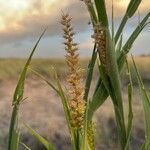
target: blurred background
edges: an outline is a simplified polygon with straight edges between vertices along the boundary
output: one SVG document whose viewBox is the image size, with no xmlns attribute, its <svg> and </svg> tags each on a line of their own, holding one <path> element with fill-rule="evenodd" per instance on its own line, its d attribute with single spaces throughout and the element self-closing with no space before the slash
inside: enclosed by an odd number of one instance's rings
<svg viewBox="0 0 150 150">
<path fill-rule="evenodd" d="M 21 70 L 34 44 L 43 30 L 48 27 L 45 35 L 41 41 L 38 47 L 31 65 L 30 67 L 36 70 L 49 80 L 53 82 L 53 77 L 50 70 L 51 66 L 55 66 L 62 84 L 67 87 L 66 82 L 67 67 L 64 59 L 65 53 L 63 46 L 63 41 L 60 20 L 62 11 L 67 12 L 73 17 L 73 23 L 76 33 L 75 39 L 79 44 L 80 62 L 81 66 L 84 70 L 83 73 L 84 77 L 83 82 L 84 82 L 89 59 L 92 52 L 93 39 L 90 38 L 93 33 L 91 25 L 89 23 L 90 20 L 86 8 L 82 2 L 77 0 L 61 0 L 61 4 L 59 0 L 7 0 L 9 1 L 0 0 L 0 81 L 0 149 L 5 150 L 6 148 L 11 110 L 11 102 L 13 97 L 13 93 Z M 62 108 L 61 102 L 56 93 L 47 86 L 42 80 L 29 70 L 26 84 L 24 97 L 27 98 L 22 104 L 20 112 L 20 124 L 22 141 L 34 150 L 44 150 L 42 146 L 32 137 L 28 133 L 23 125 L 23 122 L 27 123 L 43 136 L 53 143 L 54 143 L 58 150 L 71 150 L 68 132 Z M 111 102 L 109 98 L 105 103 L 96 113 L 94 118 L 96 125 L 96 146 L 97 150 L 104 149 L 102 150 L 112 149 L 116 150 L 118 145 L 117 140 L 115 119 Z M 138 38 L 132 48 L 131 53 L 135 55 L 135 60 L 139 69 L 147 90 L 150 92 L 150 47 L 149 41 L 150 35 L 150 27 L 146 27 L 142 33 Z M 137 150 L 144 140 L 144 129 L 143 114 L 140 95 L 134 71 L 132 68 L 132 64 L 129 58 L 132 73 L 134 88 L 134 98 L 133 102 L 134 116 L 134 124 L 132 134 L 132 144 L 133 150 Z M 139 9 L 135 16 L 129 22 L 123 34 L 123 43 L 127 39 L 139 22 L 150 8 L 150 1 L 146 0 L 143 0 Z M 117 0 L 114 2 L 115 14 L 115 27 L 117 28 L 128 4 L 129 0 Z M 122 76 L 122 90 L 124 99 L 126 116 L 127 117 L 128 110 L 127 91 L 128 78 L 124 69 Z M 92 86 L 91 89 L 91 95 L 98 77 L 97 69 L 95 68 Z M 111 0 L 106 0 L 109 17 L 111 12 Z"/>
</svg>

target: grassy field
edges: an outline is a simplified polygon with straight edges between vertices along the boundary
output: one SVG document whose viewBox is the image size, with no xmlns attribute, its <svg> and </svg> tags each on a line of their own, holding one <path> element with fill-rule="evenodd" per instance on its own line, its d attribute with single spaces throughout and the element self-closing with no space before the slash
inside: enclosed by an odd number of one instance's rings
<svg viewBox="0 0 150 150">
<path fill-rule="evenodd" d="M 25 122 L 33 127 L 37 131 L 46 138 L 53 142 L 59 150 L 70 150 L 70 144 L 68 136 L 69 136 L 61 103 L 56 94 L 38 78 L 33 73 L 29 72 L 28 77 L 26 84 L 25 91 L 25 97 L 29 98 L 23 104 L 21 108 L 20 116 L 21 116 L 20 122 Z M 0 59 L 0 112 L 1 110 L 0 119 L 0 141 L 1 145 L 0 149 L 6 149 L 6 140 L 8 135 L 8 131 L 11 109 L 11 102 L 15 86 L 20 72 L 25 61 L 21 59 Z M 116 141 L 117 137 L 116 132 L 116 125 L 114 119 L 114 115 L 112 105 L 108 99 L 103 106 L 99 109 L 95 115 L 95 122 L 97 122 L 97 133 L 96 135 L 97 139 L 96 150 L 100 150 L 101 149 L 106 150 L 108 149 L 117 150 L 117 145 Z M 143 113 L 138 89 L 135 87 L 134 91 L 134 95 L 133 106 L 135 119 L 134 120 L 134 125 L 132 135 L 132 142 L 133 150 L 137 150 L 139 146 L 144 140 L 144 129 L 143 117 L 140 116 L 144 114 Z M 65 85 L 66 67 L 64 59 L 33 59 L 32 63 L 30 67 L 36 70 L 46 77 L 51 79 L 51 74 L 50 70 L 51 66 L 55 66 L 62 81 Z M 135 60 L 144 80 L 147 85 L 148 89 L 150 89 L 150 57 L 136 57 Z M 30 146 L 32 149 L 41 150 L 45 150 L 38 144 L 39 143 L 30 136 L 22 125 L 22 136 L 23 142 Z M 125 110 L 127 111 L 127 96 L 127 92 L 125 87 L 123 87 Z M 82 68 L 86 70 L 88 62 L 88 59 L 83 59 L 80 61 Z M 123 72 L 123 81 L 126 85 L 128 81 L 124 73 Z M 97 73 L 95 72 L 94 78 L 95 82 L 97 78 Z M 93 83 L 91 92 L 94 88 L 94 83 Z M 134 78 L 134 71 L 133 76 Z M 127 118 L 127 112 L 126 113 Z"/>
<path fill-rule="evenodd" d="M 30 68 L 31 68 L 38 71 L 40 73 L 45 76 L 50 77 L 50 72 L 51 66 L 54 66 L 56 69 L 58 73 L 58 75 L 63 76 L 61 77 L 65 76 L 66 72 L 66 64 L 64 59 L 59 58 L 57 59 L 33 59 Z M 0 80 L 10 79 L 14 79 L 18 78 L 19 74 L 21 71 L 22 67 L 26 60 L 24 59 L 2 59 L 1 57 L 0 62 Z M 150 56 L 136 56 L 135 59 L 137 65 L 141 74 L 143 79 L 146 81 L 146 80 L 150 80 L 150 68 L 149 70 L 150 64 Z M 84 73 L 88 65 L 88 58 L 82 58 L 80 61 L 81 68 L 83 69 Z M 129 61 L 130 63 L 130 58 Z M 132 67 L 132 65 L 130 66 Z M 130 69 L 132 70 L 134 69 Z M 133 73 L 134 75 L 134 72 Z"/>
<path fill-rule="evenodd" d="M 31 68 L 37 71 L 43 75 L 46 76 L 50 76 L 50 70 L 53 65 L 56 69 L 59 75 L 63 76 L 66 72 L 66 64 L 64 59 L 60 58 L 57 59 L 33 59 L 31 64 L 30 67 Z M 18 76 L 21 71 L 22 67 L 24 64 L 26 60 L 24 59 L 2 59 L 1 57 L 0 62 L 0 80 L 10 79 L 14 79 L 19 77 Z M 83 59 L 81 60 L 82 68 L 86 68 L 88 63 L 88 59 Z"/>
<path fill-rule="evenodd" d="M 49 79 L 51 79 L 52 76 L 51 69 L 52 66 L 55 67 L 59 76 L 62 80 L 65 79 L 67 72 L 67 66 L 65 60 L 61 58 L 57 58 L 59 59 L 33 59 L 31 64 L 30 67 L 32 69 L 37 71 L 42 75 Z M 14 59 L 12 58 L 8 59 L 0 58 L 0 81 L 8 81 L 12 80 L 17 81 L 17 80 L 22 69 L 22 67 L 25 63 L 26 59 Z M 150 84 L 150 56 L 136 56 L 135 59 L 135 61 L 138 67 L 140 73 L 145 84 L 148 85 Z M 82 58 L 80 61 L 80 65 L 83 70 L 83 73 L 86 77 L 86 71 L 88 66 L 89 60 L 88 58 Z M 129 61 L 131 69 L 133 80 L 133 82 L 137 83 L 136 82 L 136 78 L 132 63 L 131 64 L 131 60 L 129 57 Z M 122 72 L 122 80 L 125 85 L 128 81 L 128 78 L 126 74 L 125 67 L 124 70 Z M 28 74 L 28 78 L 35 77 L 36 77 L 34 73 L 30 70 L 29 70 Z M 97 79 L 98 71 L 97 73 L 97 68 L 95 68 L 94 77 L 94 79 Z"/>
</svg>

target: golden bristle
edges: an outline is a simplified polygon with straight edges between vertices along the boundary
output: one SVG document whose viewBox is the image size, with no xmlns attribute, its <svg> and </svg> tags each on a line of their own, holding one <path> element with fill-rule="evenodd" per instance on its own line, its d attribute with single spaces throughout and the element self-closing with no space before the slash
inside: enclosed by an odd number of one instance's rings
<svg viewBox="0 0 150 150">
<path fill-rule="evenodd" d="M 92 150 L 96 149 L 95 148 L 95 140 L 94 142 L 95 136 L 95 124 L 92 122 L 91 121 L 88 125 L 88 129 L 87 136 L 89 145 L 91 149 Z"/>
<path fill-rule="evenodd" d="M 94 35 L 92 36 L 95 40 L 95 44 L 96 43 L 99 54 L 100 59 L 102 66 L 103 64 L 106 68 L 106 32 L 104 27 L 103 27 L 99 24 L 97 24 L 94 29 Z"/>
<path fill-rule="evenodd" d="M 78 44 L 73 42 L 73 38 L 74 34 L 73 29 L 71 25 L 71 18 L 68 14 L 64 15 L 63 13 L 61 23 L 63 26 L 64 35 L 63 36 L 65 40 L 64 45 L 65 45 L 66 55 L 66 61 L 69 68 L 69 72 L 67 78 L 67 80 L 69 84 L 69 93 L 70 101 L 69 103 L 71 115 L 72 121 L 72 126 L 76 128 L 81 128 L 83 123 L 83 119 L 85 110 L 85 102 L 83 98 L 84 93 L 84 89 L 82 85 L 82 75 L 81 70 L 78 63 L 79 63 L 79 55 L 77 51 L 78 51 L 77 45 Z"/>
</svg>

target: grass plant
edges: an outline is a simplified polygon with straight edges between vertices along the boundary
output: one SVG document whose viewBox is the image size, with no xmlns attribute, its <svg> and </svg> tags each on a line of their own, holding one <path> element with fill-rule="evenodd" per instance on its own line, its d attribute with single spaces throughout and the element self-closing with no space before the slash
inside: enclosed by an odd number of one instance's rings
<svg viewBox="0 0 150 150">
<path fill-rule="evenodd" d="M 142 0 L 131 0 L 117 30 L 114 29 L 114 9 L 112 1 L 112 16 L 111 31 L 110 29 L 110 25 L 106 11 L 105 0 L 82 0 L 87 7 L 92 24 L 93 30 L 92 36 L 94 39 L 93 53 L 89 62 L 86 75 L 85 88 L 83 85 L 83 80 L 82 71 L 79 66 L 79 57 L 77 45 L 73 40 L 74 32 L 71 23 L 71 17 L 67 14 L 62 14 L 61 24 L 63 25 L 63 29 L 65 42 L 64 42 L 66 53 L 66 57 L 65 57 L 68 67 L 67 81 L 69 85 L 69 90 L 66 90 L 64 86 L 61 83 L 57 74 L 57 71 L 53 68 L 51 72 L 54 75 L 55 85 L 54 85 L 44 77 L 35 71 L 34 72 L 46 82 L 59 96 L 63 106 L 70 136 L 71 145 L 73 150 L 95 150 L 95 145 L 94 139 L 95 132 L 93 120 L 93 116 L 98 108 L 99 108 L 110 95 L 111 100 L 112 100 L 114 112 L 116 120 L 118 139 L 120 145 L 119 150 L 131 150 L 130 143 L 133 116 L 132 107 L 132 92 L 133 90 L 131 72 L 127 59 L 127 55 L 135 41 L 141 32 L 148 24 L 148 20 L 150 16 L 150 12 L 145 16 L 137 26 L 129 38 L 123 43 L 122 41 L 124 29 L 128 20 L 132 18 L 141 3 Z M 29 149 L 25 144 L 21 143 L 20 138 L 20 133 L 18 125 L 19 121 L 18 122 L 19 107 L 24 99 L 23 97 L 25 80 L 28 68 L 34 52 L 45 31 L 44 31 L 40 37 L 32 51 L 30 56 L 25 65 L 18 82 L 14 95 L 12 106 L 13 110 L 10 125 L 8 146 L 8 150 L 18 150 L 19 142 L 27 149 Z M 142 97 L 145 120 L 145 143 L 141 146 L 141 150 L 150 150 L 150 122 L 149 118 L 150 110 L 150 100 L 141 79 L 134 61 L 133 62 Z M 124 110 L 120 78 L 121 72 L 125 64 L 127 67 L 129 77 L 128 92 L 128 119 L 126 122 L 124 115 Z M 26 125 L 29 132 L 32 135 L 48 150 L 55 150 L 55 147 L 30 127 Z M 92 97 L 89 96 L 90 88 L 93 77 L 93 72 L 96 65 L 99 75 Z M 124 123 L 127 122 L 127 125 Z"/>
</svg>

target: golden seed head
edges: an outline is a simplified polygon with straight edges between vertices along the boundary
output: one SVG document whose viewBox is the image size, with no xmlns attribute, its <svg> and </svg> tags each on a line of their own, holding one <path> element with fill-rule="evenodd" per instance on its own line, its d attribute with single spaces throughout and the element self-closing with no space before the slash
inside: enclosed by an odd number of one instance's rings
<svg viewBox="0 0 150 150">
<path fill-rule="evenodd" d="M 94 150 L 95 148 L 95 124 L 92 122 L 91 121 L 88 125 L 88 128 L 87 132 L 88 130 L 87 134 L 88 142 L 91 149 Z"/>
<path fill-rule="evenodd" d="M 83 119 L 85 110 L 85 102 L 83 98 L 84 93 L 84 89 L 82 85 L 82 75 L 81 70 L 79 66 L 79 58 L 77 43 L 76 44 L 73 40 L 74 33 L 75 34 L 71 25 L 71 18 L 68 14 L 64 15 L 63 13 L 61 23 L 63 26 L 64 35 L 63 36 L 65 40 L 64 45 L 65 45 L 66 55 L 66 60 L 69 70 L 68 74 L 67 79 L 69 86 L 69 90 L 70 103 L 69 101 L 70 110 L 72 121 L 72 126 L 76 128 L 81 128 L 83 123 Z"/>
<path fill-rule="evenodd" d="M 100 60 L 103 65 L 106 66 L 106 32 L 105 28 L 100 25 L 102 24 L 97 24 L 94 28 L 94 35 L 93 33 L 92 38 L 96 39 L 95 40 L 95 44 L 96 43 L 99 54 Z"/>
</svg>

